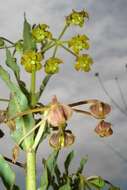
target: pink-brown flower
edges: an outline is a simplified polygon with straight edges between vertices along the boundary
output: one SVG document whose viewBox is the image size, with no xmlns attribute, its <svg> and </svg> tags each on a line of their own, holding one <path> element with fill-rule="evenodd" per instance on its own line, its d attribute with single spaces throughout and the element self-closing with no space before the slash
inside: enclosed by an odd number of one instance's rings
<svg viewBox="0 0 127 190">
<path fill-rule="evenodd" d="M 100 137 L 107 137 L 113 134 L 112 126 L 111 123 L 107 122 L 106 122 L 103 120 L 96 126 L 95 131 Z"/>
<path fill-rule="evenodd" d="M 51 103 L 50 108 L 48 115 L 48 123 L 49 123 L 54 127 L 59 127 L 65 125 L 67 120 L 71 117 L 73 111 L 72 111 L 71 107 L 68 106 L 64 104 L 59 103 L 56 96 L 54 96 Z"/>
</svg>

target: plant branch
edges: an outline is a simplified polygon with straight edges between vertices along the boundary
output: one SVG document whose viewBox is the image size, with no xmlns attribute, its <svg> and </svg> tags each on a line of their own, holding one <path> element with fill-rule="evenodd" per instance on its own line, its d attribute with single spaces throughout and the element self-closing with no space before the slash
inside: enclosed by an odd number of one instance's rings
<svg viewBox="0 0 127 190">
<path fill-rule="evenodd" d="M 4 37 L 0 37 L 0 38 L 9 43 L 13 45 L 16 44 L 14 43 L 8 39 Z"/>
<path fill-rule="evenodd" d="M 15 162 L 15 163 L 12 161 L 13 160 L 5 156 L 3 156 L 5 160 L 11 163 L 12 164 L 16 165 L 20 167 L 25 168 L 25 164 L 19 162 Z"/>
</svg>

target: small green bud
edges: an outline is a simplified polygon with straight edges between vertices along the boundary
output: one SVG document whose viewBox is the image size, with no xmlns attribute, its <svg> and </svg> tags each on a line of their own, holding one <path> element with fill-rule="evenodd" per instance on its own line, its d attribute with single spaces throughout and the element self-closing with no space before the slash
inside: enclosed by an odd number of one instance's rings
<svg viewBox="0 0 127 190">
<path fill-rule="evenodd" d="M 89 38 L 85 35 L 78 35 L 73 37 L 68 41 L 68 45 L 70 49 L 71 47 L 73 51 L 77 54 L 79 54 L 79 50 L 80 51 L 84 49 L 89 49 L 89 43 L 88 42 Z"/>
<path fill-rule="evenodd" d="M 59 64 L 63 63 L 62 60 L 58 59 L 60 58 L 54 58 L 52 57 L 48 59 L 45 64 L 45 72 L 48 74 L 54 74 L 59 72 Z"/>
<path fill-rule="evenodd" d="M 86 72 L 90 71 L 91 70 L 91 66 L 93 63 L 93 61 L 91 57 L 87 54 L 84 54 L 80 56 L 77 58 L 77 61 L 75 65 L 75 68 L 78 72 L 80 70 Z"/>
<path fill-rule="evenodd" d="M 70 15 L 69 14 L 66 18 L 66 23 L 69 25 L 79 25 L 81 28 L 83 26 L 85 21 L 87 20 L 85 19 L 89 19 L 89 17 L 88 13 L 84 11 L 84 10 L 79 12 L 74 10 L 73 11 Z"/>
<path fill-rule="evenodd" d="M 25 70 L 30 73 L 34 70 L 36 71 L 41 69 L 42 67 L 41 62 L 43 58 L 41 53 L 39 52 L 32 51 L 29 51 L 25 52 L 21 58 L 21 64 L 24 65 Z"/>
<path fill-rule="evenodd" d="M 15 44 L 15 48 L 17 52 L 23 52 L 23 41 L 21 40 L 17 41 Z"/>
<path fill-rule="evenodd" d="M 0 48 L 4 47 L 5 43 L 3 39 L 1 37 L 0 39 Z"/>
<path fill-rule="evenodd" d="M 32 29 L 32 35 L 33 37 L 36 41 L 37 42 L 39 43 L 52 38 L 52 36 L 51 31 L 50 33 L 47 29 L 50 27 L 48 25 L 44 24 L 40 24 L 36 26 Z"/>
</svg>

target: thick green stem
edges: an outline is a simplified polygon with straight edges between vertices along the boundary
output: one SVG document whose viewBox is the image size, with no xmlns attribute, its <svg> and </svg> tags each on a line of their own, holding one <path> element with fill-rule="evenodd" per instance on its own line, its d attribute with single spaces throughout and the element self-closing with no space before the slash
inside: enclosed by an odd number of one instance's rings
<svg viewBox="0 0 127 190">
<path fill-rule="evenodd" d="M 36 152 L 32 150 L 28 150 L 26 153 L 26 190 L 36 190 Z M 36 90 L 36 71 L 32 71 L 31 78 L 31 87 L 30 92 L 31 90 L 31 106 L 34 107 L 36 103 L 35 88 Z"/>
<path fill-rule="evenodd" d="M 26 168 L 26 190 L 36 190 L 36 153 L 33 151 L 29 152 L 27 152 L 26 157 L 26 163 L 27 161 Z"/>
</svg>

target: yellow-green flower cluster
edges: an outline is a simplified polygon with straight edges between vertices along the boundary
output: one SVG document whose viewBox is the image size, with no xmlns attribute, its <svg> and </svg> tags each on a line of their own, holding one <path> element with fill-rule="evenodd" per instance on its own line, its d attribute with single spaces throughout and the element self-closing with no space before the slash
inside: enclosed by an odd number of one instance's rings
<svg viewBox="0 0 127 190">
<path fill-rule="evenodd" d="M 63 63 L 64 62 L 60 59 L 55 57 L 52 57 L 48 59 L 45 64 L 45 72 L 48 74 L 54 74 L 58 72 L 59 70 L 59 64 Z"/>
<path fill-rule="evenodd" d="M 80 70 L 86 72 L 90 71 L 91 67 L 91 66 L 93 63 L 93 61 L 91 57 L 87 54 L 83 54 L 83 55 L 77 57 L 77 61 L 75 65 L 75 68 L 78 72 Z"/>
<path fill-rule="evenodd" d="M 51 39 L 52 37 L 51 31 L 50 33 L 47 29 L 50 27 L 48 25 L 44 24 L 40 24 L 36 26 L 32 29 L 32 35 L 33 37 L 36 41 L 37 42 L 39 43 L 44 41 L 48 39 Z"/>
<path fill-rule="evenodd" d="M 72 37 L 68 42 L 68 44 L 69 48 L 73 48 L 71 49 L 75 52 L 73 53 L 79 54 L 80 51 L 84 49 L 89 49 L 89 43 L 88 42 L 89 38 L 85 35 L 79 35 Z"/>
<path fill-rule="evenodd" d="M 41 62 L 43 58 L 41 53 L 33 51 L 30 50 L 30 51 L 25 52 L 21 58 L 21 64 L 24 65 L 25 70 L 30 73 L 33 71 L 36 71 L 41 69 L 42 67 Z"/>
<path fill-rule="evenodd" d="M 85 20 L 89 18 L 89 17 L 88 13 L 84 11 L 84 10 L 79 12 L 74 10 L 73 10 L 71 14 L 66 17 L 66 23 L 69 25 L 79 25 L 81 28 L 84 24 Z"/>
</svg>

